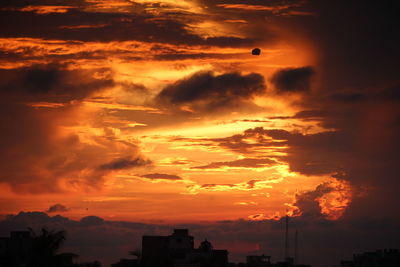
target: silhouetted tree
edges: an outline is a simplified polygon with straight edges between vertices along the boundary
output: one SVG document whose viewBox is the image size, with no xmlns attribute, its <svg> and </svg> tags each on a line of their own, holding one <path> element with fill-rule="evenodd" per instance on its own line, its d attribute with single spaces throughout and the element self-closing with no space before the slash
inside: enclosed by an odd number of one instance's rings
<svg viewBox="0 0 400 267">
<path fill-rule="evenodd" d="M 69 257 L 65 257 L 65 254 L 56 254 L 66 238 L 66 232 L 62 230 L 58 231 L 52 230 L 48 230 L 44 228 L 41 229 L 39 234 L 30 228 L 29 229 L 33 238 L 33 247 L 31 265 L 33 267 L 58 267 L 67 266 L 70 262 L 72 257 L 78 257 L 74 254 Z"/>
</svg>

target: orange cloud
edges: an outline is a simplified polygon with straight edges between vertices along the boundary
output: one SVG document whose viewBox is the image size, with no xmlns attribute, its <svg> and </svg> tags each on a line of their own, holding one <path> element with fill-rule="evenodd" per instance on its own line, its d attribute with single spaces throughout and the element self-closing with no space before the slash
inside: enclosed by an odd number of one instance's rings
<svg viewBox="0 0 400 267">
<path fill-rule="evenodd" d="M 284 10 L 285 10 L 291 7 L 290 5 L 282 5 L 272 6 L 258 5 L 238 4 L 218 4 L 217 6 L 228 9 L 237 9 L 249 11 L 265 11 L 278 12 Z"/>
<path fill-rule="evenodd" d="M 352 199 L 352 191 L 349 182 L 330 177 L 329 181 L 323 183 L 319 185 L 313 190 L 301 193 L 296 195 L 296 201 L 294 205 L 288 204 L 288 205 L 293 211 L 289 213 L 297 216 L 301 215 L 304 217 L 317 218 L 322 216 L 330 220 L 337 220 L 342 216 Z"/>
<path fill-rule="evenodd" d="M 246 182 L 239 183 L 233 184 L 201 184 L 203 185 L 196 184 L 192 185 L 188 185 L 186 189 L 188 193 L 192 194 L 196 194 L 200 191 L 208 190 L 211 191 L 231 191 L 235 190 L 244 191 L 250 191 L 264 189 L 269 189 L 273 187 L 272 184 L 283 182 L 283 178 L 275 178 L 277 179 L 257 180 L 250 180 Z"/>
<path fill-rule="evenodd" d="M 25 12 L 33 12 L 39 14 L 59 13 L 66 13 L 66 12 L 75 7 L 69 6 L 54 6 L 37 5 L 33 6 L 26 6 L 18 10 Z"/>
</svg>

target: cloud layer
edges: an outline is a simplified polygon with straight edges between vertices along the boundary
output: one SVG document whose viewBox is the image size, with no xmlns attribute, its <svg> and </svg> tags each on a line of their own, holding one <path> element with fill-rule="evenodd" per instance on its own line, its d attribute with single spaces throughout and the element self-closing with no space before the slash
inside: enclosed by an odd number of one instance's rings
<svg viewBox="0 0 400 267">
<path fill-rule="evenodd" d="M 105 129 L 90 142 L 86 140 L 88 133 L 79 134 L 70 129 L 82 127 L 86 122 L 85 112 L 81 112 L 81 100 L 96 92 L 109 88 L 113 83 L 113 78 L 107 75 L 96 78 L 96 74 L 102 73 L 106 70 L 68 70 L 67 66 L 55 65 L 39 65 L 9 70 L 0 70 L 1 82 L 0 81 L 1 112 L 8 115 L 0 117 L 0 125 L 3 137 L 0 141 L 2 148 L 0 155 L 4 160 L 0 164 L 2 171 L 0 175 L 0 181 L 8 183 L 15 192 L 30 193 L 61 192 L 68 188 L 97 188 L 101 187 L 107 174 L 112 170 L 133 167 L 143 166 L 151 162 L 141 156 L 135 143 L 119 142 L 113 134 Z M 111 149 L 124 160 L 117 160 L 106 155 Z"/>
</svg>

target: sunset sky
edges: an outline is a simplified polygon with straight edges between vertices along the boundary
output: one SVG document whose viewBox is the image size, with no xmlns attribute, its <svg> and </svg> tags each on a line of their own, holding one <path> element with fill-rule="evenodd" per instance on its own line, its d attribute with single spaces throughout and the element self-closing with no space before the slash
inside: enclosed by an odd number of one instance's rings
<svg viewBox="0 0 400 267">
<path fill-rule="evenodd" d="M 304 261 L 322 263 L 313 254 L 314 249 L 336 234 L 329 253 L 327 247 L 323 259 L 352 255 L 356 248 L 374 249 L 400 246 L 398 200 L 400 184 L 400 113 L 399 36 L 395 8 L 378 1 L 244 0 L 0 0 L 0 218 L 1 234 L 23 225 L 46 223 L 79 232 L 93 221 L 105 225 L 111 240 L 114 233 L 128 232 L 138 240 L 145 233 L 168 234 L 174 225 L 193 227 L 195 236 L 204 237 L 211 231 L 216 243 L 240 255 L 252 252 L 277 255 L 274 260 L 281 258 L 281 218 L 289 214 L 297 227 L 305 229 Z M 69 244 L 70 250 L 81 249 L 83 258 L 94 252 L 80 247 Z M 141 223 L 141 230 L 123 224 L 116 226 L 116 222 Z M 222 233 L 227 227 L 234 230 L 230 242 Z M 261 48 L 261 55 L 251 55 L 254 47 Z M 257 231 L 266 232 L 262 238 L 256 239 Z M 340 242 L 349 244 L 341 252 Z M 268 243 L 268 232 L 275 237 Z M 78 230 L 71 222 L 82 224 Z"/>
</svg>

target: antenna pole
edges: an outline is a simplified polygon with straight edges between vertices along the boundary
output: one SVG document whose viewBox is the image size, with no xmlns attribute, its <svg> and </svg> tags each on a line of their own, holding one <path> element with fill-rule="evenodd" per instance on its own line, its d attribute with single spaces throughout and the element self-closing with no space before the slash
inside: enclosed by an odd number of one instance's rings
<svg viewBox="0 0 400 267">
<path fill-rule="evenodd" d="M 294 254 L 295 252 L 294 259 L 294 264 L 297 264 L 298 262 L 298 231 L 296 228 L 295 235 L 295 249 Z"/>
<path fill-rule="evenodd" d="M 288 215 L 286 215 L 285 220 L 286 224 L 285 222 L 285 261 L 287 261 L 289 257 L 289 243 L 288 232 L 289 228 L 288 230 L 289 219 Z"/>
</svg>

